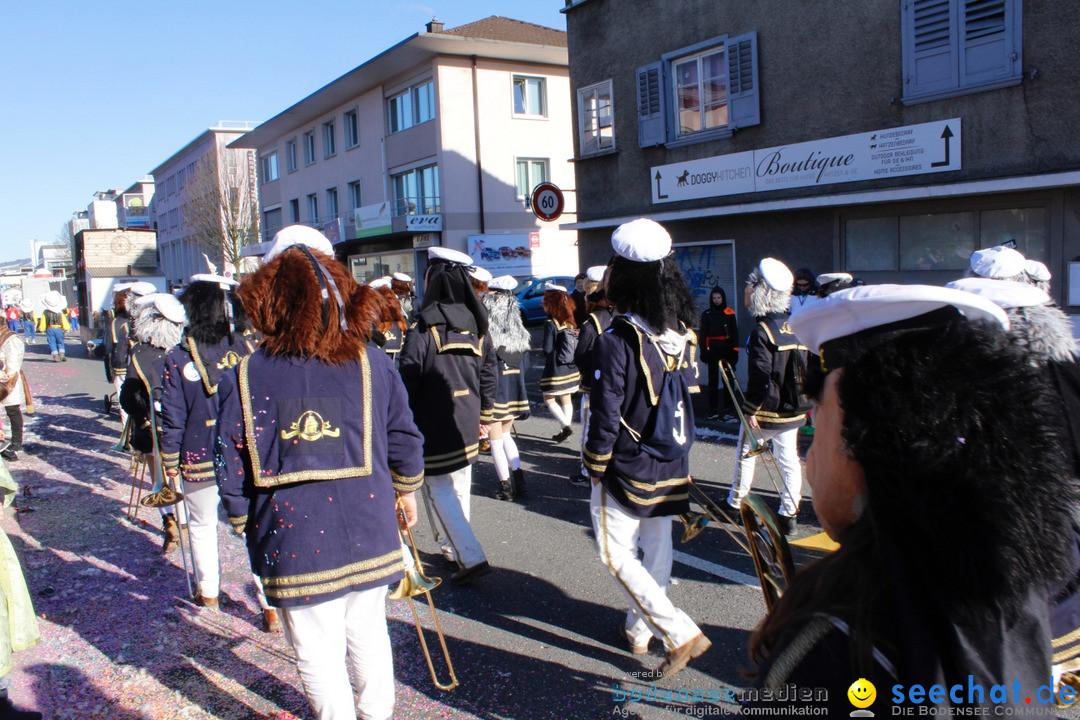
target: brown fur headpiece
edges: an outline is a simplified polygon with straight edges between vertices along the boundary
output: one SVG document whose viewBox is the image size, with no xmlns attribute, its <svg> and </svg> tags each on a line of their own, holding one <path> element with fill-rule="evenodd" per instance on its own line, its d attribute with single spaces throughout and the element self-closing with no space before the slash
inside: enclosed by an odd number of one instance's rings
<svg viewBox="0 0 1080 720">
<path fill-rule="evenodd" d="M 396 279 L 391 279 L 391 288 L 394 294 L 399 297 L 412 295 L 414 292 L 414 283 L 403 281 Z"/>
<path fill-rule="evenodd" d="M 388 286 L 380 286 L 376 291 L 379 295 L 381 300 L 380 307 L 380 314 L 378 326 L 379 331 L 384 333 L 395 324 L 403 334 L 407 329 L 407 323 L 404 316 L 401 305 L 392 289 Z"/>
<path fill-rule="evenodd" d="M 371 288 L 357 284 L 344 266 L 326 254 L 312 251 L 312 257 L 329 272 L 342 296 L 348 329 L 342 329 L 340 322 L 340 309 L 332 293 L 327 303 L 328 314 L 325 326 L 323 320 L 323 298 L 320 284 L 311 260 L 299 249 L 289 249 L 245 279 L 237 291 L 253 326 L 265 336 L 261 346 L 267 354 L 316 358 L 332 364 L 341 364 L 358 357 L 371 337 L 373 324 L 379 321 L 380 300 Z"/>
</svg>

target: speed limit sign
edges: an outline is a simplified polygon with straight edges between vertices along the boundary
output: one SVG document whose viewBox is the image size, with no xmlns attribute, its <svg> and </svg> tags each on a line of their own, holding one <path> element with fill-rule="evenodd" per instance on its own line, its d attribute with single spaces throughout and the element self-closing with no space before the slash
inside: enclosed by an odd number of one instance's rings
<svg viewBox="0 0 1080 720">
<path fill-rule="evenodd" d="M 564 209 L 564 195 L 560 188 L 548 181 L 537 185 L 534 189 L 531 196 L 531 208 L 539 219 L 545 221 L 553 221 L 560 217 Z"/>
</svg>

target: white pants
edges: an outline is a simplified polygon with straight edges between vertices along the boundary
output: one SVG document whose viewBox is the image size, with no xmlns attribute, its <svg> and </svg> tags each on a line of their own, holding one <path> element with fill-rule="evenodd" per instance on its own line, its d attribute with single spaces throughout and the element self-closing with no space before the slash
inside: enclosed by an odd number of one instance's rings
<svg viewBox="0 0 1080 720">
<path fill-rule="evenodd" d="M 128 415 L 120 404 L 119 401 L 121 388 L 126 377 L 126 375 L 119 375 L 113 374 L 113 385 L 116 395 L 115 404 L 119 412 L 121 428 L 126 424 Z"/>
<path fill-rule="evenodd" d="M 486 561 L 486 556 L 469 523 L 470 511 L 472 465 L 445 475 L 426 475 L 424 487 L 425 494 L 444 530 L 440 543 L 444 556 L 466 569 Z"/>
<path fill-rule="evenodd" d="M 759 435 L 764 441 L 773 439 L 773 455 L 782 477 L 781 501 L 779 511 L 780 515 L 791 517 L 797 514 L 801 498 L 802 480 L 801 468 L 797 450 L 798 424 L 786 429 L 761 427 Z M 738 444 L 738 453 L 739 459 L 736 465 L 734 477 L 727 501 L 730 506 L 739 508 L 743 499 L 751 491 L 757 456 L 743 457 L 753 441 L 745 436 L 745 427 L 741 426 Z"/>
<path fill-rule="evenodd" d="M 394 702 L 394 683 L 391 644 L 387 628 L 385 606 L 386 586 L 358 592 L 311 606 L 280 608 L 285 638 L 296 652 L 298 669 L 308 701 L 318 720 L 353 720 L 357 717 L 374 720 L 386 720 L 392 717 Z M 358 707 L 353 696 L 354 687 L 359 697 Z"/>
<path fill-rule="evenodd" d="M 219 495 L 217 483 L 212 479 L 202 482 L 184 482 L 185 502 L 189 516 L 188 525 L 196 582 L 201 597 L 219 597 L 220 591 L 218 516 Z M 266 609 L 270 607 L 267 603 L 261 582 L 257 576 L 252 575 L 260 607 Z"/>
<path fill-rule="evenodd" d="M 629 640 L 636 645 L 644 645 L 650 636 L 660 638 L 668 651 L 689 642 L 702 631 L 682 610 L 675 607 L 666 595 L 672 564 L 671 516 L 640 518 L 629 513 L 599 483 L 593 485 L 590 503 L 593 526 L 601 559 L 630 603 L 625 626 Z M 644 558 L 639 560 L 638 549 L 643 550 Z"/>
</svg>

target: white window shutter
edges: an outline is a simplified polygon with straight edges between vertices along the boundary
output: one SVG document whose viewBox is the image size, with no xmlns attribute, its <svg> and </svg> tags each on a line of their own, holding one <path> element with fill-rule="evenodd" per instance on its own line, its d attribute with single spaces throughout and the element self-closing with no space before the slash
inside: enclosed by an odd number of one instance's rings
<svg viewBox="0 0 1080 720">
<path fill-rule="evenodd" d="M 958 61 L 959 18 L 954 0 L 905 0 L 902 6 L 903 15 L 902 32 L 903 47 L 904 97 L 910 98 L 959 88 Z"/>
<path fill-rule="evenodd" d="M 1020 20 L 1020 0 L 960 0 L 962 11 L 959 38 L 960 51 L 959 60 L 960 86 L 981 85 L 1020 76 L 1022 71 Z"/>
<path fill-rule="evenodd" d="M 666 137 L 664 72 L 662 62 L 656 62 L 637 68 L 639 147 L 650 147 L 664 144 Z"/>
<path fill-rule="evenodd" d="M 725 46 L 728 64 L 728 83 L 729 127 L 734 130 L 760 124 L 760 77 L 758 71 L 758 51 L 756 30 L 725 40 Z"/>
</svg>

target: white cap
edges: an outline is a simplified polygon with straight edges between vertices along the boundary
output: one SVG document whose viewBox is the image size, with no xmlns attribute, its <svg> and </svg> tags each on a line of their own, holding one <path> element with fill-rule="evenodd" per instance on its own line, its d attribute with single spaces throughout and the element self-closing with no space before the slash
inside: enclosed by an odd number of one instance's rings
<svg viewBox="0 0 1080 720">
<path fill-rule="evenodd" d="M 841 281 L 849 282 L 853 280 L 853 276 L 851 274 L 842 272 L 836 272 L 834 273 L 826 273 L 817 276 L 816 281 L 818 285 L 825 285 L 832 282 Z"/>
<path fill-rule="evenodd" d="M 544 291 L 558 291 L 566 293 L 569 291 L 564 287 L 555 283 L 549 281 L 544 283 L 543 288 Z"/>
<path fill-rule="evenodd" d="M 947 288 L 957 289 L 977 295 L 984 298 L 1005 309 L 1043 305 L 1048 304 L 1051 300 L 1050 296 L 1044 291 L 1032 285 L 1020 282 L 978 277 L 971 277 L 957 280 L 946 284 Z"/>
<path fill-rule="evenodd" d="M 511 291 L 515 289 L 518 283 L 514 277 L 510 275 L 504 275 L 492 279 L 488 284 L 490 289 L 507 291 Z"/>
<path fill-rule="evenodd" d="M 309 226 L 295 224 L 283 228 L 276 233 L 272 241 L 269 249 L 263 257 L 263 264 L 268 263 L 280 255 L 288 248 L 299 245 L 307 246 L 311 250 L 334 256 L 333 247 L 329 240 L 319 231 Z"/>
<path fill-rule="evenodd" d="M 219 275 L 206 273 L 192 275 L 189 282 L 203 282 L 216 283 L 223 289 L 240 285 L 236 280 Z"/>
<path fill-rule="evenodd" d="M 28 298 L 25 298 L 20 301 L 19 305 L 20 309 L 24 312 L 32 312 L 34 308 L 34 305 L 32 300 Z"/>
<path fill-rule="evenodd" d="M 133 296 L 145 296 L 154 293 L 158 291 L 157 287 L 152 283 L 145 281 L 139 281 L 131 284 L 129 291 Z"/>
<path fill-rule="evenodd" d="M 1048 282 L 1053 278 L 1047 266 L 1042 262 L 1035 260 L 1027 260 L 1025 266 L 1024 272 L 1032 279 L 1039 282 Z"/>
<path fill-rule="evenodd" d="M 987 278 L 1000 279 L 1011 278 L 1025 271 L 1026 260 L 1022 254 L 1014 249 L 1000 246 L 990 248 L 978 250 L 972 253 L 970 260 L 970 268 L 976 275 Z"/>
<path fill-rule="evenodd" d="M 55 312 L 59 312 L 67 306 L 66 299 L 57 290 L 50 290 L 43 296 L 42 301 L 46 309 Z"/>
<path fill-rule="evenodd" d="M 411 283 L 414 279 L 407 274 L 400 272 L 394 272 L 391 279 L 397 280 L 401 282 L 406 282 Z"/>
<path fill-rule="evenodd" d="M 878 328 L 913 319 L 942 308 L 952 306 L 970 320 L 989 320 L 1008 330 L 1009 322 L 1005 312 L 989 300 L 961 290 L 923 285 L 900 285 L 884 284 L 849 288 L 835 292 L 819 303 L 813 305 L 792 316 L 789 321 L 795 335 L 812 351 L 822 356 L 822 364 L 829 369 L 839 366 L 843 359 L 827 347 L 823 348 L 827 343 Z"/>
<path fill-rule="evenodd" d="M 374 289 L 385 287 L 390 287 L 391 283 L 391 279 L 389 276 L 385 276 L 372 281 L 369 284 L 369 286 Z"/>
<path fill-rule="evenodd" d="M 612 248 L 619 256 L 634 262 L 653 262 L 661 260 L 671 252 L 672 241 L 668 232 L 659 224 L 647 218 L 639 218 L 619 226 L 612 234 Z"/>
<path fill-rule="evenodd" d="M 178 324 L 185 324 L 188 320 L 182 303 L 173 294 L 157 292 L 140 298 L 135 302 L 139 305 L 143 305 L 152 304 L 158 313 L 168 321 Z"/>
<path fill-rule="evenodd" d="M 470 256 L 462 252 L 448 248 L 440 247 L 428 247 L 428 256 L 429 260 L 441 260 L 466 266 L 470 266 L 473 262 Z"/>
<path fill-rule="evenodd" d="M 130 289 L 133 284 L 134 283 L 128 282 L 114 284 L 112 290 L 115 294 L 116 293 L 122 292 Z"/>
<path fill-rule="evenodd" d="M 479 282 L 486 283 L 490 283 L 493 275 L 487 269 L 480 266 L 473 265 L 469 267 L 468 271 L 471 277 Z"/>
<path fill-rule="evenodd" d="M 607 265 L 598 265 L 589 267 L 586 271 L 586 275 L 587 279 L 593 282 L 601 282 L 607 269 Z"/>
<path fill-rule="evenodd" d="M 789 291 L 793 288 L 794 277 L 789 268 L 783 262 L 767 256 L 760 261 L 757 270 L 758 274 L 766 283 L 769 287 L 775 291 L 782 292 Z"/>
</svg>

